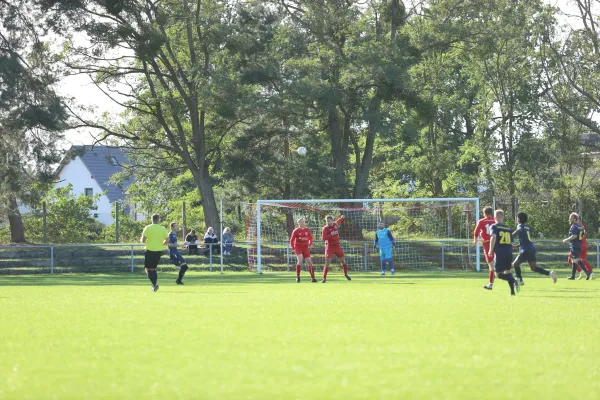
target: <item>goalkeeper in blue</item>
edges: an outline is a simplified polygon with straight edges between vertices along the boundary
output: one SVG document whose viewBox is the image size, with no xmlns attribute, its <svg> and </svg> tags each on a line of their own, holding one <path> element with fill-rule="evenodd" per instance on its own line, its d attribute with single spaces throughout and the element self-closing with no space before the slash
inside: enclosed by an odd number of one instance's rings
<svg viewBox="0 0 600 400">
<path fill-rule="evenodd" d="M 386 269 L 386 262 L 389 262 L 390 269 L 392 276 L 395 273 L 394 268 L 392 256 L 392 246 L 395 242 L 394 238 L 390 230 L 386 228 L 383 222 L 379 222 L 378 225 L 378 229 L 375 236 L 374 249 L 379 247 L 380 256 L 381 262 L 381 266 L 382 270 L 381 275 L 385 275 Z"/>
</svg>

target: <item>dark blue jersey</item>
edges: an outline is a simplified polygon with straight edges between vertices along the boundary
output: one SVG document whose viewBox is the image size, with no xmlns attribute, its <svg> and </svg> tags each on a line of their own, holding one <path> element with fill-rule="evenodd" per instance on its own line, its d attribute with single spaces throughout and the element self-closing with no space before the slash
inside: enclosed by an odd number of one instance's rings
<svg viewBox="0 0 600 400">
<path fill-rule="evenodd" d="M 176 233 L 172 232 L 170 232 L 168 237 L 169 239 L 169 243 L 172 244 L 177 244 L 177 237 Z M 177 249 L 177 247 L 173 247 L 169 246 L 169 250 L 176 249 Z"/>
<path fill-rule="evenodd" d="M 519 244 L 521 248 L 526 249 L 533 247 L 533 242 L 531 241 L 530 234 L 530 228 L 524 224 L 519 224 L 516 232 L 518 235 Z"/>
<path fill-rule="evenodd" d="M 512 255 L 512 233 L 510 228 L 506 224 L 502 223 L 497 223 L 491 226 L 491 234 L 496 237 L 494 251 L 495 255 Z"/>
<path fill-rule="evenodd" d="M 582 243 L 584 232 L 583 228 L 579 225 L 578 224 L 574 224 L 570 227 L 569 232 L 569 237 L 574 235 L 577 237 L 576 238 L 570 241 L 570 247 L 576 249 L 580 249 L 582 245 Z"/>
</svg>

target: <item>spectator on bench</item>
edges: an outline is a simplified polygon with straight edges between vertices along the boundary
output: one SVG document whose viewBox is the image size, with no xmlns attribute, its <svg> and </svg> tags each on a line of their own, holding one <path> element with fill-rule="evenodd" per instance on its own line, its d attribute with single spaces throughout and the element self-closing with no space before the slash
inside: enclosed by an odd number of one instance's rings
<svg viewBox="0 0 600 400">
<path fill-rule="evenodd" d="M 224 255 L 231 255 L 231 250 L 233 246 L 234 236 L 231 232 L 231 228 L 227 227 L 223 230 L 222 239 L 224 247 Z"/>
<path fill-rule="evenodd" d="M 198 237 L 195 232 L 195 230 L 191 230 L 188 234 L 185 239 L 188 249 L 188 253 L 189 255 L 194 254 L 198 254 Z"/>
<path fill-rule="evenodd" d="M 209 255 L 211 250 L 210 251 L 210 246 L 212 243 L 212 254 L 220 254 L 220 246 L 215 245 L 218 244 L 219 240 L 214 232 L 214 229 L 211 227 L 209 227 L 204 237 L 204 243 L 208 245 L 208 248 L 204 251 L 204 255 Z"/>
</svg>

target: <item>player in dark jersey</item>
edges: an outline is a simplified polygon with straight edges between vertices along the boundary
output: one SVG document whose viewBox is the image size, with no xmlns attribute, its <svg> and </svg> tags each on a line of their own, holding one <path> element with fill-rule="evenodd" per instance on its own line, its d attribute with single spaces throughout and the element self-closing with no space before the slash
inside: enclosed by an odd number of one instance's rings
<svg viewBox="0 0 600 400">
<path fill-rule="evenodd" d="M 175 282 L 179 285 L 183 285 L 182 280 L 188 268 L 187 264 L 183 258 L 178 248 L 177 239 L 177 235 L 178 225 L 175 221 L 170 224 L 171 230 L 168 239 L 168 246 L 170 258 L 172 262 L 175 266 L 179 267 L 179 273 L 178 278 Z"/>
<path fill-rule="evenodd" d="M 495 267 L 496 275 L 499 279 L 506 280 L 509 284 L 511 292 L 511 295 L 515 295 L 515 290 L 519 293 L 520 287 L 518 282 L 513 276 L 511 272 L 512 264 L 512 234 L 511 230 L 504 222 L 504 212 L 501 210 L 495 210 L 495 218 L 496 224 L 492 225 L 491 230 L 491 234 L 490 249 L 488 255 L 491 257 L 495 255 Z"/>
<path fill-rule="evenodd" d="M 571 213 L 569 217 L 569 222 L 571 226 L 569 230 L 569 237 L 563 240 L 564 243 L 570 242 L 570 255 L 573 262 L 572 273 L 568 280 L 574 280 L 576 271 L 578 265 L 586 275 L 586 280 L 593 279 L 593 273 L 587 270 L 584 263 L 581 261 L 580 254 L 584 232 L 583 228 L 578 223 L 579 219 L 579 215 L 575 213 Z"/>
<path fill-rule="evenodd" d="M 528 262 L 531 271 L 539 273 L 543 275 L 550 276 L 555 284 L 557 280 L 555 271 L 549 271 L 537 266 L 536 257 L 536 250 L 535 246 L 531 240 L 529 227 L 525 225 L 528 219 L 528 215 L 522 211 L 517 214 L 518 226 L 512 235 L 518 237 L 519 241 L 519 254 L 512 264 L 515 269 L 520 287 L 524 284 L 521 273 L 520 265 L 524 262 Z"/>
</svg>

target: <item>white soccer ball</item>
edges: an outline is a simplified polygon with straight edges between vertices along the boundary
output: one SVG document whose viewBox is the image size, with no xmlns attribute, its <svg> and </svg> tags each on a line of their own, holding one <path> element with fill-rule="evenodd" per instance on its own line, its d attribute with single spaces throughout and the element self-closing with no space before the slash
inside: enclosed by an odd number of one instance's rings
<svg viewBox="0 0 600 400">
<path fill-rule="evenodd" d="M 304 147 L 299 147 L 297 150 L 297 152 L 298 154 L 303 156 L 307 154 L 307 149 Z"/>
</svg>

